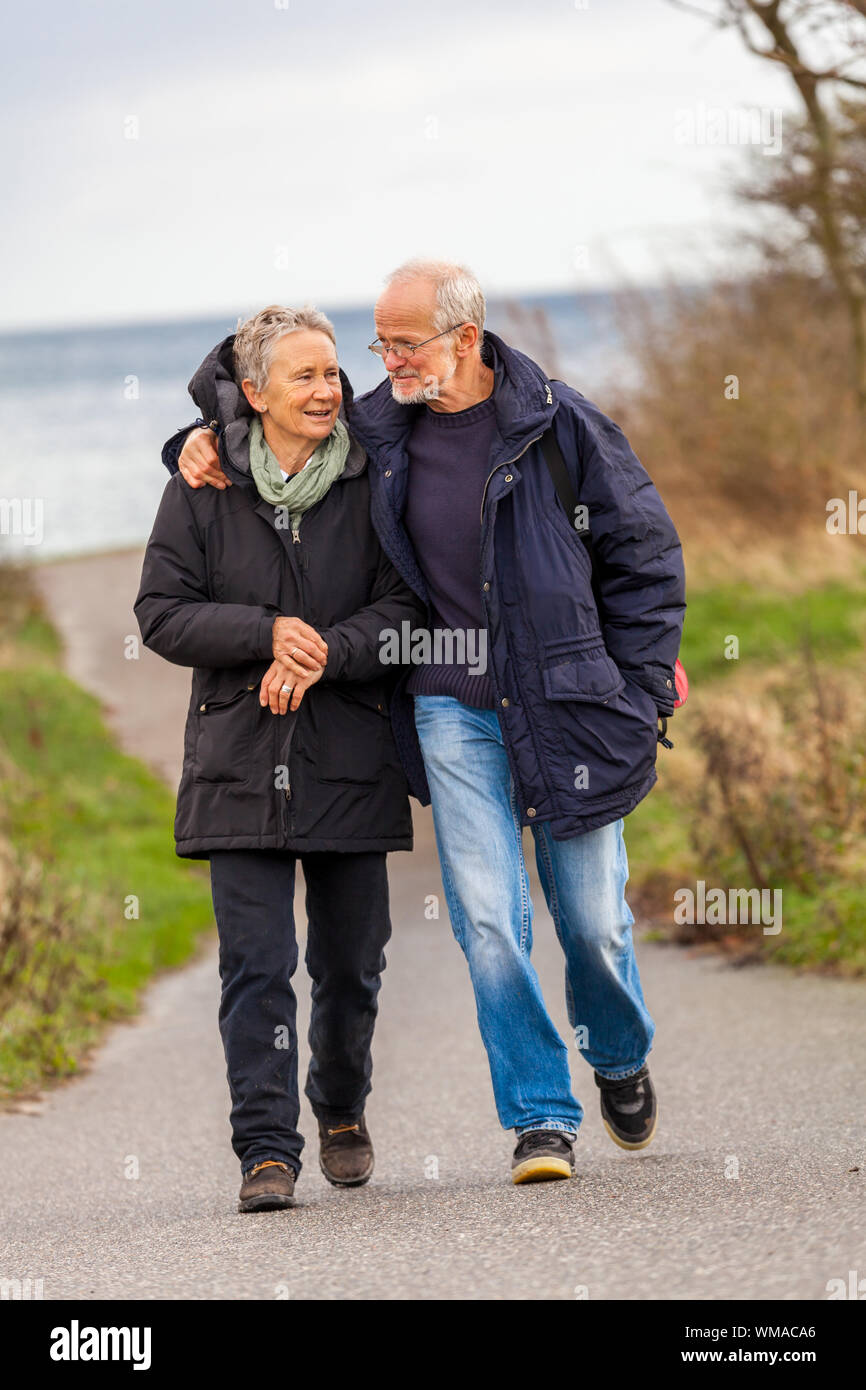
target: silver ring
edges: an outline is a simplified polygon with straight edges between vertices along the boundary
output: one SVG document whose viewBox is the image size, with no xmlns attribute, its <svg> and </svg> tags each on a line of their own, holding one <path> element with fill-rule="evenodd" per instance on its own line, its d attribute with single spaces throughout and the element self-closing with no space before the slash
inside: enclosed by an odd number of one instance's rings
<svg viewBox="0 0 866 1390">
<path fill-rule="evenodd" d="M 294 659 L 294 654 L 299 650 L 300 650 L 298 646 L 296 646 L 290 653 L 290 659 Z"/>
<path fill-rule="evenodd" d="M 292 693 L 294 687 L 290 687 L 284 683 L 281 687 L 281 693 L 285 693 L 290 694 Z"/>
</svg>

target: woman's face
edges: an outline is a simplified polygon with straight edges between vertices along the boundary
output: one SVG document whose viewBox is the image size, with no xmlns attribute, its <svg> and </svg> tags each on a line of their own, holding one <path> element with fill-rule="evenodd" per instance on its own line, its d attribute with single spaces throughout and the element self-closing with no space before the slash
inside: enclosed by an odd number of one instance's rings
<svg viewBox="0 0 866 1390">
<path fill-rule="evenodd" d="M 336 350 L 330 338 L 324 332 L 302 329 L 288 334 L 278 341 L 273 353 L 268 383 L 263 391 L 257 393 L 246 380 L 242 385 L 248 399 L 283 434 L 319 442 L 330 434 L 335 425 L 342 398 L 342 394 Z"/>
</svg>

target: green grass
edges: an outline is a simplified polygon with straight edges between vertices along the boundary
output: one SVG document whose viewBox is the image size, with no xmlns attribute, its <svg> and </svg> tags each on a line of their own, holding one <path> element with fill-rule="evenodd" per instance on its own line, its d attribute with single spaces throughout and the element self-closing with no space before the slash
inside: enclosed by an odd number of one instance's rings
<svg viewBox="0 0 866 1390">
<path fill-rule="evenodd" d="M 739 669 L 758 662 L 763 668 L 777 663 L 796 652 L 808 634 L 822 660 L 841 661 L 862 651 L 866 629 L 866 587 L 832 582 L 792 597 L 738 584 L 689 595 L 683 635 L 682 658 L 691 682 L 703 685 L 728 677 Z M 732 635 L 738 639 L 740 653 L 735 660 L 725 656 L 725 640 Z"/>
<path fill-rule="evenodd" d="M 791 887 L 784 887 L 782 905 L 782 931 L 775 936 L 766 938 L 766 952 L 779 962 L 797 967 L 825 968 L 844 975 L 866 975 L 866 888 L 860 883 L 840 880 L 825 886 L 819 898 L 808 896 Z"/>
<path fill-rule="evenodd" d="M 30 662 L 56 662 L 62 659 L 62 644 L 56 631 L 35 603 L 28 603 L 25 610 L 15 624 L 12 635 L 16 646 L 24 659 Z"/>
<path fill-rule="evenodd" d="M 638 890 L 658 873 L 666 877 L 669 872 L 679 868 L 685 873 L 684 884 L 689 882 L 688 874 L 693 856 L 688 837 L 688 827 L 672 790 L 666 785 L 662 769 L 662 774 L 655 788 L 628 817 L 626 824 L 626 838 L 631 882 Z M 675 756 L 668 750 L 660 750 L 660 757 Z"/>
<path fill-rule="evenodd" d="M 30 610 L 4 638 L 4 660 L 0 672 L 0 805 L 3 811 L 2 831 L 26 877 L 25 914 L 33 928 L 8 939 L 0 988 L 0 1095 L 32 1089 L 50 1077 L 75 1072 L 109 1020 L 132 1014 L 142 989 L 156 971 L 188 960 L 212 915 L 206 866 L 177 860 L 172 839 L 174 797 L 142 764 L 118 751 L 103 723 L 97 700 L 57 672 L 57 636 L 37 611 Z"/>
</svg>

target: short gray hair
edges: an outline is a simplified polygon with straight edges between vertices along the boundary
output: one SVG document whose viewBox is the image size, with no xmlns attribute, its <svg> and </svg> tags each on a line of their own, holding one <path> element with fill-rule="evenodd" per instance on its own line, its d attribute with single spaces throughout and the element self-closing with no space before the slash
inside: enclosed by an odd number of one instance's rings
<svg viewBox="0 0 866 1390">
<path fill-rule="evenodd" d="M 436 297 L 436 308 L 433 318 L 433 326 L 442 333 L 456 323 L 474 323 L 479 330 L 479 345 L 483 340 L 483 332 L 486 314 L 485 298 L 480 284 L 474 273 L 467 267 L 443 261 L 414 259 L 403 264 L 386 277 L 386 285 L 408 283 L 421 279 L 430 281 L 434 286 Z"/>
<path fill-rule="evenodd" d="M 324 332 L 336 346 L 335 332 L 330 320 L 320 311 L 310 305 L 295 309 L 272 304 L 239 325 L 233 345 L 233 356 L 236 378 L 239 385 L 246 379 L 250 380 L 255 390 L 262 391 L 267 386 L 274 349 L 282 338 L 298 330 L 311 330 Z"/>
</svg>

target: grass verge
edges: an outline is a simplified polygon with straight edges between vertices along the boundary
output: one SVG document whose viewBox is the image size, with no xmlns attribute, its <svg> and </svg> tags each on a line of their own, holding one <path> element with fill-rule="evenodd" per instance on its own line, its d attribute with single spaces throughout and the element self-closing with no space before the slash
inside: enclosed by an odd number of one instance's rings
<svg viewBox="0 0 866 1390">
<path fill-rule="evenodd" d="M 58 672 L 59 642 L 39 607 L 24 572 L 0 569 L 0 894 L 0 1100 L 34 1090 L 48 1080 L 77 1072 L 108 1022 L 134 1013 L 141 990 L 156 972 L 187 960 L 213 918 L 206 865 L 188 864 L 175 858 L 172 835 L 174 797 L 139 761 L 120 753 L 104 724 L 97 700 Z"/>
</svg>

